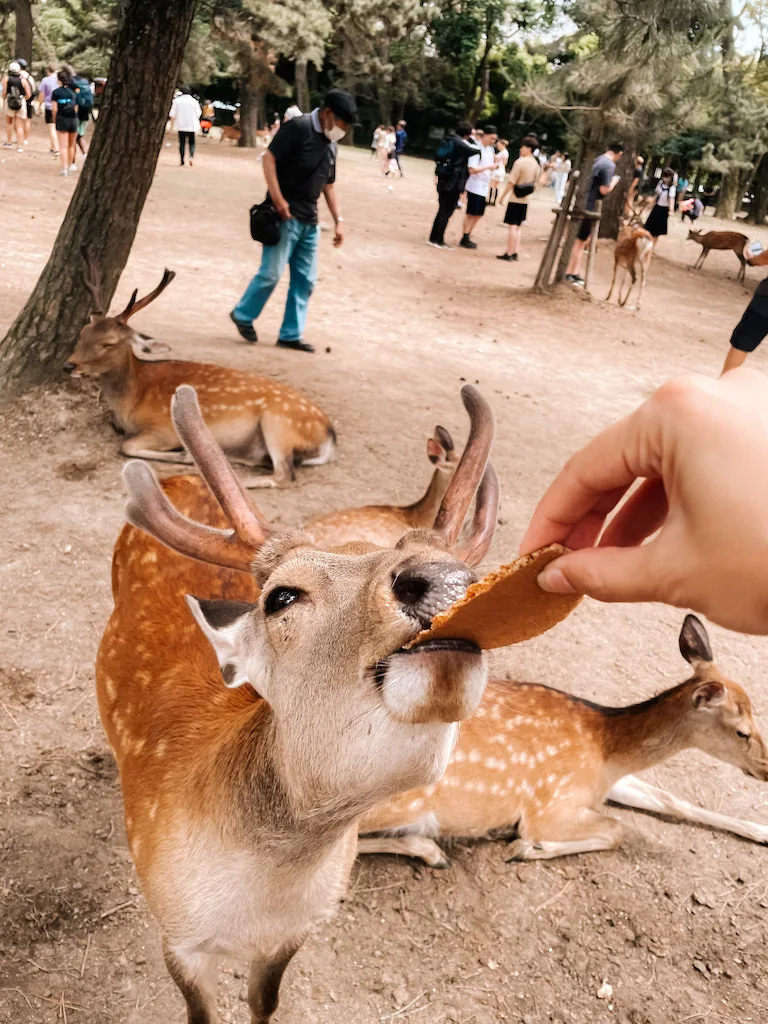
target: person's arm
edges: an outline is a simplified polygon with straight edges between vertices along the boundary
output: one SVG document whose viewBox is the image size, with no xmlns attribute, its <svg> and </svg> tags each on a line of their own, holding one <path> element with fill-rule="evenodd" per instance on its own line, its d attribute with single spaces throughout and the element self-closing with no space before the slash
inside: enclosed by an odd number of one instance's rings
<svg viewBox="0 0 768 1024">
<path fill-rule="evenodd" d="M 671 215 L 675 211 L 676 190 L 674 186 L 669 188 L 668 199 L 668 204 Z"/>
<path fill-rule="evenodd" d="M 58 104 L 56 100 L 52 97 L 52 102 L 51 106 L 52 112 L 52 120 L 55 126 L 57 116 L 58 108 Z"/>
<path fill-rule="evenodd" d="M 335 232 L 333 242 L 334 247 L 339 247 L 343 244 L 344 238 L 344 230 L 342 226 L 342 218 L 340 213 L 338 201 L 335 190 L 335 183 L 327 183 L 323 190 L 323 193 L 330 213 L 334 220 L 335 226 Z"/>
<path fill-rule="evenodd" d="M 32 93 L 32 88 L 30 84 L 28 79 L 25 77 L 21 79 L 24 93 L 27 100 L 31 99 Z"/>
<path fill-rule="evenodd" d="M 267 186 L 268 191 L 277 212 L 283 220 L 291 219 L 291 214 L 289 204 L 284 198 L 278 181 L 275 156 L 268 148 L 264 153 L 262 160 L 262 167 Z"/>
<path fill-rule="evenodd" d="M 540 587 L 554 593 L 584 593 L 603 601 L 658 601 L 699 611 L 721 626 L 749 633 L 768 633 L 768 418 L 768 379 L 758 371 L 739 367 L 716 379 L 694 375 L 666 383 L 631 415 L 606 429 L 570 459 L 538 504 L 521 546 L 523 554 L 557 541 L 574 550 L 550 563 L 539 577 Z M 637 481 L 640 485 L 620 504 Z"/>
</svg>

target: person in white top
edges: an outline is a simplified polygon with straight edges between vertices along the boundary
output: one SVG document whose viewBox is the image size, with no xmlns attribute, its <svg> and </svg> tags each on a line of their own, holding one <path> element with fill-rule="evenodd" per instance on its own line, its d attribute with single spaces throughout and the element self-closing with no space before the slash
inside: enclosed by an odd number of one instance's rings
<svg viewBox="0 0 768 1024">
<path fill-rule="evenodd" d="M 182 167 L 185 163 L 185 147 L 189 145 L 189 164 L 191 168 L 194 164 L 195 137 L 199 129 L 202 110 L 198 101 L 191 93 L 191 89 L 187 86 L 181 86 L 179 95 L 174 98 L 170 112 L 170 118 L 178 133 L 180 161 Z"/>
<path fill-rule="evenodd" d="M 656 245 L 659 237 L 668 233 L 669 212 L 674 212 L 675 206 L 675 177 L 673 169 L 668 167 L 662 171 L 660 180 L 655 190 L 656 196 L 655 203 L 644 225 L 647 231 L 652 235 L 654 248 Z"/>
<path fill-rule="evenodd" d="M 495 167 L 492 172 L 487 206 L 495 206 L 498 200 L 498 192 L 500 187 L 504 182 L 506 175 L 506 169 L 509 159 L 508 140 L 503 139 L 499 139 L 496 145 Z"/>
<path fill-rule="evenodd" d="M 571 169 L 572 165 L 567 153 L 562 153 L 553 159 L 551 167 L 552 180 L 555 198 L 555 202 L 560 205 L 563 199 L 566 185 Z"/>
<path fill-rule="evenodd" d="M 488 124 L 476 139 L 481 151 L 477 156 L 470 157 L 468 161 L 469 176 L 466 185 L 467 205 L 463 228 L 463 236 L 459 244 L 462 248 L 477 249 L 477 244 L 470 239 L 471 232 L 485 211 L 493 171 L 496 164 L 496 153 L 495 146 L 498 139 L 497 128 Z"/>
<path fill-rule="evenodd" d="M 295 104 L 291 104 L 286 110 L 283 116 L 283 123 L 285 123 L 296 117 L 301 116 L 302 112 L 299 106 Z"/>
</svg>

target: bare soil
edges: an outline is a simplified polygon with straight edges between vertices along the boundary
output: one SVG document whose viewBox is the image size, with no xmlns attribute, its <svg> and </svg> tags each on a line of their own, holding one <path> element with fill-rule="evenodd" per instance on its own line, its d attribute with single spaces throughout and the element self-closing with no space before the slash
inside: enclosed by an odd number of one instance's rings
<svg viewBox="0 0 768 1024">
<path fill-rule="evenodd" d="M 519 265 L 498 262 L 505 235 L 499 210 L 490 210 L 477 230 L 478 251 L 439 252 L 424 245 L 436 207 L 429 163 L 405 159 L 405 180 L 384 181 L 366 151 L 343 151 L 338 178 L 349 238 L 336 252 L 326 231 L 307 335 L 319 348 L 314 357 L 274 349 L 285 282 L 264 314 L 258 347 L 240 345 L 226 316 L 259 261 L 247 229 L 247 209 L 264 191 L 254 153 L 202 142 L 195 169 L 181 169 L 168 139 L 116 304 L 136 286 L 149 291 L 168 265 L 178 279 L 136 326 L 173 346 L 175 354 L 260 371 L 305 389 L 328 410 L 340 435 L 337 463 L 302 471 L 294 490 L 258 493 L 263 509 L 286 526 L 331 509 L 369 501 L 413 501 L 430 475 L 423 444 L 437 421 L 463 439 L 466 425 L 458 394 L 462 380 L 476 381 L 492 401 L 499 421 L 494 460 L 503 485 L 502 524 L 490 561 L 511 558 L 536 500 L 565 457 L 603 426 L 635 406 L 663 380 L 684 371 L 716 373 L 749 293 L 737 284 L 734 254 L 713 252 L 700 273 L 690 269 L 699 251 L 676 220 L 654 258 L 641 314 L 599 301 L 608 290 L 613 246 L 602 244 L 593 299 L 565 287 L 550 299 L 529 294 L 550 219 L 551 191 L 535 196 Z M 616 809 L 627 831 L 621 850 L 535 865 L 506 864 L 503 843 L 456 845 L 451 870 L 436 873 L 389 857 L 360 861 L 338 916 L 304 946 L 285 976 L 279 1024 L 375 1024 L 386 1021 L 540 1024 L 722 1024 L 768 1021 L 767 931 L 768 851 L 733 837 Z M 183 1005 L 161 963 L 158 932 L 141 897 L 126 845 L 118 781 L 96 712 L 93 660 L 110 607 L 110 552 L 123 520 L 119 447 L 94 386 L 63 380 L 34 390 L 0 410 L 0 607 L 0 1021 L 16 1024 L 182 1021 Z M 588 602 L 550 634 L 496 655 L 495 670 L 512 678 L 539 680 L 606 703 L 629 704 L 685 677 L 676 646 L 681 614 L 658 606 L 607 607 Z M 43 267 L 76 180 L 61 180 L 38 123 L 27 153 L 3 152 L 0 181 L 3 234 L 0 281 L 0 335 L 12 321 Z M 732 769 L 689 751 L 649 774 L 653 781 L 709 807 L 767 822 L 768 790 Z M 712 630 L 718 661 L 764 706 L 767 641 Z M 242 975 L 234 965 L 222 976 L 223 1021 L 246 1022 Z M 614 990 L 609 1000 L 596 996 L 605 980 Z"/>
</svg>

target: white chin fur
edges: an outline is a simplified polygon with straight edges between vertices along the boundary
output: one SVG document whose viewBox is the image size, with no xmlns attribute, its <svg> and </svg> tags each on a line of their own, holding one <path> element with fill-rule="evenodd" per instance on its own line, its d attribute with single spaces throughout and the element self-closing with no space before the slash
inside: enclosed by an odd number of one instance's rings
<svg viewBox="0 0 768 1024">
<path fill-rule="evenodd" d="M 394 655 L 388 665 L 382 689 L 382 699 L 388 711 L 395 719 L 407 723 L 457 722 L 473 714 L 482 697 L 487 680 L 487 668 L 485 656 L 480 653 L 449 651 L 414 652 Z"/>
</svg>

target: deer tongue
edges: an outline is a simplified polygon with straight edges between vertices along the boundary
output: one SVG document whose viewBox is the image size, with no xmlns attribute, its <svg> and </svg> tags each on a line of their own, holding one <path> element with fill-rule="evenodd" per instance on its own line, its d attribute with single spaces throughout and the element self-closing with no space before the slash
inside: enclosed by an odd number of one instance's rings
<svg viewBox="0 0 768 1024">
<path fill-rule="evenodd" d="M 548 563 L 567 552 L 561 545 L 553 544 L 503 566 L 469 587 L 464 597 L 433 619 L 430 627 L 417 635 L 406 647 L 411 648 L 426 641 L 442 639 L 457 639 L 471 641 L 483 650 L 512 645 L 542 634 L 567 616 L 581 600 L 581 595 L 560 595 L 547 593 L 538 586 L 537 577 Z"/>
</svg>

